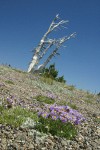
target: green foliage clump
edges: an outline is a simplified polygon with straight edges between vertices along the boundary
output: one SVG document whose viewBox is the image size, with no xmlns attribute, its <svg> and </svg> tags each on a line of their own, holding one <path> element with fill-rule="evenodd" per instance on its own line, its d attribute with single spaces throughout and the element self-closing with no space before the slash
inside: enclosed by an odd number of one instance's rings
<svg viewBox="0 0 100 150">
<path fill-rule="evenodd" d="M 48 67 L 50 68 L 45 68 L 43 71 L 43 75 L 48 78 L 56 79 L 57 75 L 58 77 L 58 72 L 55 68 L 55 64 L 53 64 Z"/>
<path fill-rule="evenodd" d="M 100 96 L 100 92 L 96 95 Z"/>
<path fill-rule="evenodd" d="M 71 91 L 75 90 L 75 86 L 73 85 L 71 85 L 66 88 Z"/>
<path fill-rule="evenodd" d="M 95 118 L 94 121 L 98 123 L 99 125 L 100 123 L 100 118 Z"/>
<path fill-rule="evenodd" d="M 5 110 L 4 106 L 0 106 L 0 114 L 1 112 L 0 117 L 0 124 L 4 124 L 13 126 L 14 127 L 19 127 L 23 122 L 23 120 L 24 122 L 26 118 L 29 117 L 32 119 L 36 120 L 37 122 L 38 118 L 38 117 L 36 113 L 34 112 L 32 112 L 27 109 L 25 109 L 21 107 L 12 108 L 8 109 L 7 107 Z"/>
<path fill-rule="evenodd" d="M 64 76 L 58 77 L 58 72 L 55 67 L 55 64 L 53 64 L 48 67 L 50 68 L 44 68 L 42 75 L 47 78 L 50 78 L 59 82 L 65 83 L 66 81 L 64 78 Z"/>
<path fill-rule="evenodd" d="M 66 81 L 64 78 L 64 76 L 60 76 L 62 77 L 58 77 L 57 80 L 59 82 L 65 83 Z"/>
<path fill-rule="evenodd" d="M 36 126 L 36 130 L 37 129 L 42 132 L 46 133 L 50 133 L 54 136 L 55 135 L 61 137 L 63 137 L 69 139 L 73 138 L 76 134 L 77 133 L 76 126 L 77 125 L 86 120 L 85 119 L 77 110 L 72 109 L 68 106 L 67 105 L 65 106 L 57 106 L 56 104 L 52 104 L 54 105 L 45 106 L 45 108 L 44 108 L 38 112 L 39 118 L 38 122 Z"/>
<path fill-rule="evenodd" d="M 64 123 L 60 121 L 62 120 L 53 120 L 50 118 L 46 118 L 40 117 L 38 121 L 38 123 L 35 128 L 41 132 L 45 133 L 49 133 L 53 135 L 53 136 L 55 135 L 59 137 L 63 137 L 67 139 L 71 139 L 74 138 L 77 133 L 77 131 L 75 127 L 75 126 L 70 123 Z"/>
<path fill-rule="evenodd" d="M 4 108 L 3 106 L 0 106 L 0 112 L 1 114 Z"/>
<path fill-rule="evenodd" d="M 46 77 L 41 77 L 41 80 L 46 83 L 50 85 L 53 85 L 53 81 L 55 81 L 51 78 L 46 78 L 48 77 L 44 78 Z"/>
<path fill-rule="evenodd" d="M 54 104 L 55 100 L 53 98 L 41 95 L 39 95 L 36 97 L 37 101 L 46 103 L 47 104 Z"/>
<path fill-rule="evenodd" d="M 13 84 L 14 86 L 14 82 L 10 80 L 6 80 L 5 82 L 9 84 Z"/>
</svg>

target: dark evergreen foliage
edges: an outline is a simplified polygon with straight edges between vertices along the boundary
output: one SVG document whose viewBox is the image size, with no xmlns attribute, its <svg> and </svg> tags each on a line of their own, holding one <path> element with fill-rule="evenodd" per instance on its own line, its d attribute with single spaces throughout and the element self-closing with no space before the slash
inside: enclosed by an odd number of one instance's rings
<svg viewBox="0 0 100 150">
<path fill-rule="evenodd" d="M 58 72 L 55 67 L 55 63 L 53 64 L 52 64 L 48 67 L 50 68 L 44 68 L 42 75 L 45 77 L 50 78 L 59 82 L 61 82 L 65 83 L 66 81 L 64 78 L 64 76 L 58 77 Z"/>
<path fill-rule="evenodd" d="M 96 95 L 100 96 L 100 92 Z"/>
</svg>

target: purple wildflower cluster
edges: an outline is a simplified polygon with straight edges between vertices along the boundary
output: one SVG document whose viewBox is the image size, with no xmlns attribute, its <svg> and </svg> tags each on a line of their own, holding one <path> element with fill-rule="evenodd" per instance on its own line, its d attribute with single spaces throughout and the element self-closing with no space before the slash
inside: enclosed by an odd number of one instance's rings
<svg viewBox="0 0 100 150">
<path fill-rule="evenodd" d="M 6 104 L 7 107 L 18 106 L 18 105 L 24 107 L 25 103 L 23 100 L 18 99 L 14 96 L 10 96 L 6 98 L 6 102 L 7 106 Z"/>
<path fill-rule="evenodd" d="M 7 97 L 7 103 L 12 105 L 13 101 L 12 98 Z"/>
<path fill-rule="evenodd" d="M 55 105 L 52 105 L 48 106 L 46 111 L 43 110 L 38 113 L 38 115 L 43 117 L 44 118 L 50 118 L 54 120 L 60 119 L 61 121 L 65 123 L 70 122 L 73 124 L 77 125 L 81 123 L 81 122 L 85 120 L 85 118 L 81 115 L 83 114 L 81 114 L 76 110 L 72 109 L 68 106 L 58 106 L 54 104 Z"/>
</svg>

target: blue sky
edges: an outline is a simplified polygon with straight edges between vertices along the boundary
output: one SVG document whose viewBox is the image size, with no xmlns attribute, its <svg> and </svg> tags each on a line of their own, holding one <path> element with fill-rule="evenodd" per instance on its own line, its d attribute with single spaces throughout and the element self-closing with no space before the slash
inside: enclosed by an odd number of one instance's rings
<svg viewBox="0 0 100 150">
<path fill-rule="evenodd" d="M 59 13 L 59 14 L 62 19 L 69 20 L 69 24 L 67 25 L 68 29 L 59 30 L 54 33 L 54 37 L 61 37 L 70 33 L 76 32 L 77 34 L 76 38 L 66 42 L 66 48 L 62 48 L 59 50 L 60 56 L 56 56 L 51 62 L 51 63 L 55 62 L 57 70 L 59 70 L 59 76 L 64 75 L 65 79 L 66 79 L 68 84 L 74 84 L 77 88 L 81 89 L 88 90 L 94 93 L 96 92 L 100 92 L 100 0 L 0 0 L 0 64 L 5 63 L 9 64 L 13 67 L 24 70 L 27 70 L 30 60 L 31 62 L 32 54 L 31 50 L 36 47 L 43 35 L 47 30 L 51 22 L 55 15 Z"/>
</svg>

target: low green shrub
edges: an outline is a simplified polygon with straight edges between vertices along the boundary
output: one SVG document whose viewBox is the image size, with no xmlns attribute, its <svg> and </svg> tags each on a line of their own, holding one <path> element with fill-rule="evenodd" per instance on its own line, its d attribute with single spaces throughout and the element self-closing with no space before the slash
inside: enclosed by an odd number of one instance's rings
<svg viewBox="0 0 100 150">
<path fill-rule="evenodd" d="M 9 84 L 13 84 L 14 86 L 14 82 L 10 80 L 6 80 L 5 82 Z"/>
<path fill-rule="evenodd" d="M 47 133 L 51 133 L 54 137 L 54 135 L 61 137 L 67 138 L 68 139 L 72 139 L 77 133 L 77 131 L 76 126 L 82 122 L 86 120 L 85 119 L 82 114 L 81 114 L 76 110 L 72 109 L 68 106 L 67 105 L 65 106 L 59 106 L 55 104 L 51 105 L 44 106 L 46 107 L 44 108 L 38 112 L 39 119 L 37 125 L 36 124 L 36 129 L 40 131 L 41 132 Z"/>
<path fill-rule="evenodd" d="M 58 72 L 55 67 L 55 63 L 53 64 L 52 64 L 48 67 L 50 68 L 44 68 L 41 74 L 44 78 L 48 78 L 54 80 L 58 82 L 65 83 L 66 81 L 64 78 L 64 76 L 58 77 Z"/>
<path fill-rule="evenodd" d="M 66 83 L 66 79 L 65 81 L 64 76 L 60 76 L 62 77 L 59 77 L 56 79 L 57 81 L 62 83 Z"/>
<path fill-rule="evenodd" d="M 100 123 L 100 118 L 95 118 L 94 121 L 98 123 L 99 125 Z"/>
<path fill-rule="evenodd" d="M 100 96 L 100 92 L 96 95 L 99 96 Z"/>
<path fill-rule="evenodd" d="M 43 96 L 44 95 L 39 95 L 36 97 L 37 101 L 46 103 L 47 104 L 54 104 L 55 100 L 49 97 Z"/>
<path fill-rule="evenodd" d="M 5 124 L 10 125 L 14 127 L 19 127 L 23 122 L 23 120 L 24 122 L 26 118 L 29 117 L 32 119 L 36 120 L 37 122 L 38 118 L 37 114 L 21 107 L 12 108 L 8 109 L 6 107 L 6 109 L 2 106 L 1 108 L 0 106 L 0 111 L 1 113 L 0 118 L 0 122 L 1 124 Z"/>
<path fill-rule="evenodd" d="M 51 78 L 45 77 L 41 77 L 40 80 L 50 85 L 53 85 L 53 79 Z"/>
<path fill-rule="evenodd" d="M 1 114 L 4 109 L 4 107 L 2 106 L 0 106 L 0 112 Z"/>
<path fill-rule="evenodd" d="M 60 121 L 62 120 L 53 120 L 50 118 L 46 118 L 40 117 L 39 120 L 38 124 L 34 127 L 41 132 L 45 133 L 49 133 L 53 135 L 53 136 L 55 135 L 59 137 L 63 137 L 67 139 L 70 139 L 74 138 L 77 133 L 77 131 L 75 127 L 75 126 L 70 123 L 64 123 Z"/>
</svg>

